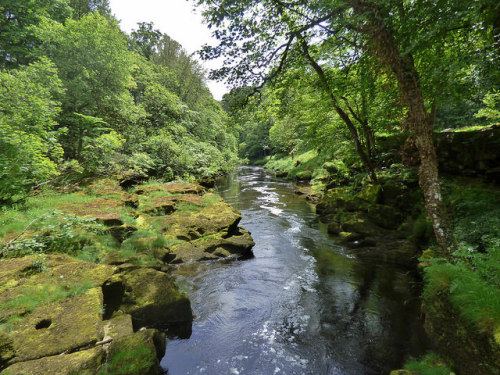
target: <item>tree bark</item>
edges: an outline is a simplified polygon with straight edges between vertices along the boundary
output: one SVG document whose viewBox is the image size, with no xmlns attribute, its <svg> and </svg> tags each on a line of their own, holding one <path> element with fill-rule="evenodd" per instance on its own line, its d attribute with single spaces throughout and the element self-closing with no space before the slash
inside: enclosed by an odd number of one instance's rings
<svg viewBox="0 0 500 375">
<path fill-rule="evenodd" d="M 368 18 L 368 22 L 361 31 L 369 38 L 371 52 L 378 58 L 381 63 L 390 68 L 397 78 L 401 94 L 408 109 L 407 116 L 403 128 L 411 133 L 420 157 L 419 174 L 419 184 L 424 195 L 427 215 L 431 219 L 437 243 L 447 256 L 455 246 L 455 242 L 451 233 L 442 197 L 438 171 L 438 165 L 433 136 L 433 125 L 431 115 L 427 112 L 417 70 L 416 70 L 413 58 L 410 54 L 402 55 L 397 46 L 393 34 L 379 17 L 380 11 L 374 4 L 360 0 L 349 1 L 354 10 Z"/>
</svg>

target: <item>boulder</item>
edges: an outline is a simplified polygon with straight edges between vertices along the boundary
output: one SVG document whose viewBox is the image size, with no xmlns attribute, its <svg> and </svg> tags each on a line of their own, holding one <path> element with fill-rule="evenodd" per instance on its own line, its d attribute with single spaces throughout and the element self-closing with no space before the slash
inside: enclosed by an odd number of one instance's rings
<svg viewBox="0 0 500 375">
<path fill-rule="evenodd" d="M 382 203 L 383 197 L 383 190 L 381 186 L 379 185 L 369 185 L 356 195 L 356 197 L 364 200 L 371 203 L 375 204 Z"/>
<path fill-rule="evenodd" d="M 161 369 L 159 361 L 165 355 L 166 343 L 165 335 L 154 329 L 145 329 L 130 335 L 124 336 L 112 341 L 109 350 L 108 358 L 103 368 L 103 372 L 107 374 L 140 375 L 163 375 L 164 371 Z"/>
<path fill-rule="evenodd" d="M 216 235 L 228 236 L 238 231 L 238 224 L 241 219 L 240 212 L 227 204 L 223 202 L 218 202 L 203 207 L 197 212 L 177 212 L 156 222 L 160 226 L 164 228 L 164 235 L 175 237 L 180 240 L 188 241 L 196 239 L 203 236 Z"/>
<path fill-rule="evenodd" d="M 171 183 L 167 184 L 156 184 L 148 186 L 139 186 L 136 190 L 136 194 L 146 195 L 155 192 L 163 191 L 168 193 L 172 195 L 177 194 L 196 194 L 201 195 L 205 190 L 203 186 L 197 184 L 185 183 Z"/>
<path fill-rule="evenodd" d="M 204 237 L 188 242 L 181 243 L 171 247 L 171 251 L 175 258 L 171 261 L 175 263 L 209 260 L 234 256 L 241 257 L 247 257 L 252 256 L 251 249 L 255 244 L 249 232 L 241 228 L 239 233 L 226 238 L 221 235 L 213 235 Z"/>
<path fill-rule="evenodd" d="M 82 375 L 95 375 L 101 366 L 105 356 L 104 350 L 100 345 L 94 348 L 69 354 L 62 354 L 51 356 L 29 361 L 16 363 L 2 371 L 0 375 L 45 375 L 49 374 L 66 375 L 71 375 L 75 374 Z"/>
<path fill-rule="evenodd" d="M 185 293 L 180 291 L 177 285 L 172 277 L 166 273 L 149 268 L 137 267 L 130 267 L 122 270 L 118 276 L 123 286 L 123 295 L 121 300 L 116 300 L 119 304 L 115 310 L 131 315 L 134 328 L 138 329 L 142 327 L 168 328 L 169 325 L 176 323 L 191 322 L 193 318 L 191 308 L 190 301 Z M 118 292 L 119 288 L 114 289 Z"/>
</svg>

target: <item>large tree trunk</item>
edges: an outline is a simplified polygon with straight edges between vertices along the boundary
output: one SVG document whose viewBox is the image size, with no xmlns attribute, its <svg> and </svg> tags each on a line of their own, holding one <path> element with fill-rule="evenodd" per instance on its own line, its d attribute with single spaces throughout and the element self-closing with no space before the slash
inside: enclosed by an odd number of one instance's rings
<svg viewBox="0 0 500 375">
<path fill-rule="evenodd" d="M 408 109 L 407 117 L 403 127 L 411 133 L 418 151 L 420 159 L 419 172 L 419 184 L 424 195 L 427 214 L 431 220 L 437 242 L 447 256 L 454 247 L 455 243 L 451 234 L 443 202 L 438 172 L 438 165 L 433 136 L 433 125 L 431 115 L 427 112 L 419 79 L 412 56 L 408 54 L 403 56 L 400 52 L 392 33 L 379 17 L 380 11 L 374 4 L 359 0 L 353 0 L 349 2 L 356 11 L 368 17 L 368 22 L 362 31 L 368 38 L 371 43 L 369 47 L 374 55 L 386 66 L 392 70 L 397 79 L 402 96 Z"/>
</svg>

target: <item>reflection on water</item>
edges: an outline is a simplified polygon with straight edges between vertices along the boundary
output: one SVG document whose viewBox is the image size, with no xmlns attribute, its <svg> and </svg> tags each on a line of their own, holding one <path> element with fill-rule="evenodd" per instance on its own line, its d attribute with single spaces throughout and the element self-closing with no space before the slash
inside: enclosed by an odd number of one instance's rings
<svg viewBox="0 0 500 375">
<path fill-rule="evenodd" d="M 218 190 L 224 199 L 242 212 L 241 225 L 250 230 L 255 241 L 254 258 L 245 261 L 211 262 L 181 266 L 177 272 L 178 283 L 190 296 L 195 316 L 191 338 L 182 340 L 168 340 L 166 356 L 161 363 L 169 375 L 200 374 L 343 374 L 347 375 L 374 374 L 385 374 L 398 367 L 410 355 L 418 355 L 426 348 L 419 318 L 418 284 L 410 271 L 391 264 L 379 264 L 358 260 L 347 250 L 334 244 L 318 221 L 313 207 L 293 193 L 293 185 L 273 179 L 260 168 L 240 167 L 237 172 L 220 181 Z"/>
</svg>

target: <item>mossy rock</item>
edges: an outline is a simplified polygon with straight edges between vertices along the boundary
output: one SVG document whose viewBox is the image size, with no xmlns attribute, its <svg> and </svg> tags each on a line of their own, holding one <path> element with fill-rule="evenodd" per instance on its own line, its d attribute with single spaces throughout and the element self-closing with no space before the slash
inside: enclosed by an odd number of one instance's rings
<svg viewBox="0 0 500 375">
<path fill-rule="evenodd" d="M 171 251 L 175 258 L 171 261 L 175 263 L 210 260 L 234 256 L 241 257 L 247 257 L 252 256 L 251 249 L 255 244 L 249 232 L 241 228 L 239 233 L 226 238 L 223 235 L 219 234 L 201 238 L 188 242 L 182 243 L 171 247 Z"/>
<path fill-rule="evenodd" d="M 34 292 L 41 292 L 49 294 L 47 301 L 53 300 L 50 295 L 51 291 L 56 293 L 56 289 L 63 290 L 74 287 L 81 287 L 86 285 L 90 287 L 103 285 L 108 278 L 114 273 L 114 269 L 110 266 L 85 262 L 63 255 L 52 254 L 46 256 L 44 263 L 47 272 L 40 272 L 33 268 L 33 264 L 38 259 L 33 256 L 28 256 L 21 258 L 6 259 L 0 261 L 0 282 L 2 286 L 0 296 L 0 302 L 3 306 L 0 310 L 0 319 L 5 319 L 14 314 L 23 315 L 30 311 L 30 305 L 33 306 L 33 300 L 22 303 L 13 304 L 9 302 L 23 297 L 27 290 Z"/>
<path fill-rule="evenodd" d="M 95 375 L 104 361 L 105 355 L 103 348 L 99 345 L 98 347 L 69 354 L 62 354 L 14 364 L 0 373 L 2 375 L 46 375 L 50 374 L 65 375 Z"/>
<path fill-rule="evenodd" d="M 383 190 L 381 186 L 379 185 L 369 185 L 356 195 L 356 197 L 375 204 L 382 203 L 383 197 Z"/>
<path fill-rule="evenodd" d="M 26 316 L 15 327 L 11 335 L 16 353 L 16 357 L 10 362 L 22 362 L 67 352 L 71 352 L 101 340 L 103 336 L 102 318 L 103 304 L 102 292 L 100 288 L 93 288 L 86 293 L 44 306 L 38 308 Z"/>
<path fill-rule="evenodd" d="M 160 226 L 164 228 L 164 234 L 168 236 L 175 237 L 181 240 L 188 241 L 196 239 L 203 236 L 218 235 L 228 236 L 238 232 L 238 224 L 241 219 L 240 212 L 224 202 L 217 202 L 203 207 L 197 212 L 177 212 L 157 222 Z"/>
<path fill-rule="evenodd" d="M 304 170 L 297 173 L 296 172 L 295 178 L 300 181 L 312 180 L 312 171 L 308 170 Z"/>
<path fill-rule="evenodd" d="M 383 205 L 377 204 L 369 207 L 368 211 L 368 218 L 376 224 L 383 228 L 388 229 L 395 229 L 401 224 L 402 220 L 401 213 L 396 209 L 390 206 Z"/>
<path fill-rule="evenodd" d="M 153 192 L 157 192 L 162 191 L 166 192 L 170 194 L 196 194 L 200 195 L 204 193 L 205 189 L 203 186 L 197 184 L 185 183 L 178 183 L 160 184 L 160 183 L 149 186 L 145 185 L 137 187 L 136 192 L 137 194 L 146 195 Z"/>
<path fill-rule="evenodd" d="M 14 345 L 12 339 L 7 333 L 0 331 L 0 369 L 6 366 L 9 360 L 12 359 L 15 355 Z"/>
<path fill-rule="evenodd" d="M 124 288 L 124 294 L 118 310 L 131 315 L 135 330 L 144 327 L 165 328 L 174 323 L 188 322 L 192 321 L 192 314 L 190 301 L 186 294 L 180 291 L 172 276 L 154 269 L 148 268 L 138 268 L 133 267 L 122 270 L 120 276 Z"/>
<path fill-rule="evenodd" d="M 403 369 L 397 369 L 399 370 L 394 370 L 390 372 L 390 375 L 419 375 L 411 371 Z"/>
<path fill-rule="evenodd" d="M 335 163 L 331 162 L 325 162 L 322 167 L 324 169 L 330 174 L 335 174 L 339 171 Z"/>
<path fill-rule="evenodd" d="M 126 209 L 125 201 L 119 198 L 97 198 L 89 202 L 74 202 L 65 204 L 57 208 L 67 213 L 82 217 L 94 218 L 106 226 L 112 226 L 123 225 L 124 223 L 122 219 L 122 212 Z"/>
<path fill-rule="evenodd" d="M 103 374 L 142 375 L 163 375 L 164 373 L 160 366 L 159 360 L 164 356 L 165 350 L 165 335 L 154 329 L 146 329 L 124 337 L 113 340 L 110 346 L 108 359 L 98 375 Z"/>
<path fill-rule="evenodd" d="M 128 314 L 117 314 L 110 319 L 104 322 L 104 327 L 105 337 L 110 337 L 108 338 L 114 339 L 130 335 L 134 333 L 133 328 L 132 317 Z"/>
<path fill-rule="evenodd" d="M 363 236 L 372 236 L 381 234 L 381 228 L 376 225 L 370 221 L 364 218 L 358 218 L 354 219 L 348 220 L 341 223 L 342 230 L 346 232 L 352 232 L 357 233 Z"/>
</svg>

